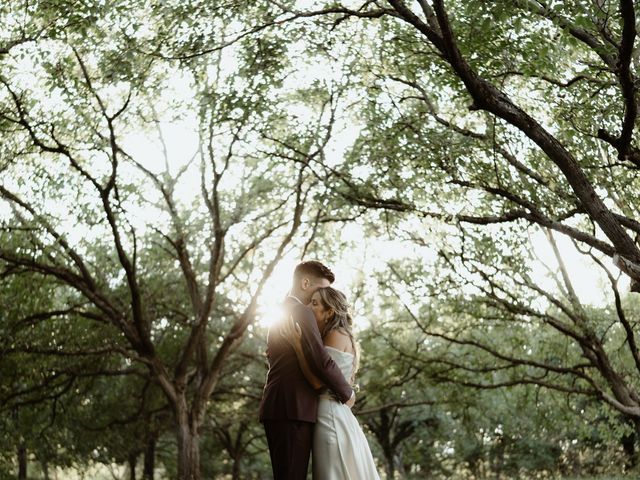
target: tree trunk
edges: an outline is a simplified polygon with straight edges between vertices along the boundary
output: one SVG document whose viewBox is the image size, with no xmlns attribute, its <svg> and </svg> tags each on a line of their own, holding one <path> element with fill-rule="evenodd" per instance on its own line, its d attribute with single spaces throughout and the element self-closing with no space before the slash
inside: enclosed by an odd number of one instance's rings
<svg viewBox="0 0 640 480">
<path fill-rule="evenodd" d="M 494 457 L 494 471 L 495 479 L 498 480 L 502 477 L 502 471 L 504 463 L 505 455 L 505 448 L 504 439 L 501 435 L 497 440 L 497 444 L 493 451 Z"/>
<path fill-rule="evenodd" d="M 183 398 L 178 400 L 178 405 L 176 405 L 177 438 L 178 444 L 178 480 L 201 480 L 199 449 L 199 438 L 197 421 L 195 421 L 194 416 L 189 414 L 187 407 L 186 400 Z"/>
<path fill-rule="evenodd" d="M 27 459 L 28 461 L 26 445 L 25 447 L 22 443 L 18 448 L 18 480 L 27 480 Z"/>
<path fill-rule="evenodd" d="M 393 457 L 395 464 L 395 472 L 398 472 L 399 478 L 404 479 L 406 476 L 406 472 L 403 455 L 403 447 L 396 447 L 396 452 Z"/>
<path fill-rule="evenodd" d="M 136 480 L 136 473 L 137 457 L 137 453 L 131 452 L 128 457 L 128 463 L 130 474 L 130 480 Z"/>
<path fill-rule="evenodd" d="M 235 455 L 233 458 L 232 476 L 232 480 L 242 480 L 241 473 L 241 455 Z"/>
<path fill-rule="evenodd" d="M 147 440 L 146 448 L 144 455 L 144 463 L 143 480 L 153 480 L 154 478 L 155 456 L 156 440 L 155 436 L 151 435 Z"/>
<path fill-rule="evenodd" d="M 44 461 L 41 461 L 42 468 L 44 480 L 49 480 L 50 476 L 49 478 L 48 462 L 46 460 L 42 460 Z"/>
<path fill-rule="evenodd" d="M 233 461 L 232 468 L 232 480 L 242 480 L 242 464 L 241 462 L 245 451 L 243 443 L 243 437 L 248 425 L 244 422 L 241 422 L 237 432 L 235 436 L 235 440 L 231 441 L 232 436 L 229 434 L 229 441 L 225 447 Z"/>
<path fill-rule="evenodd" d="M 625 471 L 629 472 L 633 470 L 638 464 L 638 452 L 636 448 L 636 441 L 639 436 L 637 432 L 640 432 L 640 426 L 638 422 L 634 422 L 634 431 L 626 435 L 621 438 L 621 442 L 626 459 L 625 460 Z"/>
<path fill-rule="evenodd" d="M 389 450 L 386 447 L 384 450 L 385 463 L 385 467 L 387 478 L 391 480 L 395 479 L 395 461 L 393 451 Z"/>
<path fill-rule="evenodd" d="M 178 424 L 178 430 L 177 434 L 178 440 L 178 480 L 201 480 L 199 457 L 199 437 L 197 433 L 192 431 L 188 422 Z"/>
</svg>

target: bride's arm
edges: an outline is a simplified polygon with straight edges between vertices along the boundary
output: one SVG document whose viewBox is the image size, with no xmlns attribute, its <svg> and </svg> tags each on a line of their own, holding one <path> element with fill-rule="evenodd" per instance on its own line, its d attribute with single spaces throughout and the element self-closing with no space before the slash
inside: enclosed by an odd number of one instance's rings
<svg viewBox="0 0 640 480">
<path fill-rule="evenodd" d="M 282 334 L 285 338 L 293 347 L 298 360 L 299 365 L 306 379 L 315 390 L 317 390 L 326 387 L 312 371 L 302 349 L 301 338 L 302 333 L 299 326 L 291 318 L 282 326 Z"/>
</svg>

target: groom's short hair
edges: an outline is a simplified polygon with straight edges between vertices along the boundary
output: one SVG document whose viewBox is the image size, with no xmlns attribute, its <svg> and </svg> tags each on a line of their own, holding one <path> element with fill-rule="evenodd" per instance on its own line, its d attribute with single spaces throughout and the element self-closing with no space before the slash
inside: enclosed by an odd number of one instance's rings
<svg viewBox="0 0 640 480">
<path fill-rule="evenodd" d="M 312 260 L 299 263 L 294 270 L 294 279 L 299 279 L 305 276 L 310 276 L 327 279 L 332 284 L 335 280 L 335 274 L 326 266 L 319 261 Z"/>
</svg>

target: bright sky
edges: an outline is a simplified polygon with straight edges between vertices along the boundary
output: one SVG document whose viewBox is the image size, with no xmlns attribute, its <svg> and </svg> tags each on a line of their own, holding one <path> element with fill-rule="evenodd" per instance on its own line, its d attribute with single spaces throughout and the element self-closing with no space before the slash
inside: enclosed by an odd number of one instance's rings
<svg viewBox="0 0 640 480">
<path fill-rule="evenodd" d="M 557 245 L 573 284 L 574 289 L 580 300 L 586 305 L 603 306 L 612 301 L 612 291 L 605 273 L 594 263 L 585 256 L 577 251 L 571 241 L 561 234 L 554 234 Z M 558 264 L 550 244 L 543 232 L 539 231 L 531 237 L 531 243 L 536 256 L 553 271 L 558 271 Z M 544 287 L 555 290 L 553 282 L 548 278 L 546 268 L 541 264 L 534 264 L 534 278 Z M 629 277 L 622 275 L 619 287 L 621 293 L 629 292 Z M 614 266 L 611 259 L 605 258 L 604 263 L 614 276 L 619 273 L 619 269 Z"/>
</svg>

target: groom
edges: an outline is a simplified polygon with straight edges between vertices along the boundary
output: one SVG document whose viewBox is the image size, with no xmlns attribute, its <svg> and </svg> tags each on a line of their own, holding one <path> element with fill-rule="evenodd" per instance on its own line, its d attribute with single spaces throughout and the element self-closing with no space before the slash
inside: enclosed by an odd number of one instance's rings
<svg viewBox="0 0 640 480">
<path fill-rule="evenodd" d="M 260 407 L 260 420 L 264 425 L 271 458 L 274 480 L 306 480 L 314 426 L 317 419 L 318 394 L 307 382 L 300 368 L 294 350 L 280 334 L 281 321 L 270 328 L 267 339 L 267 353 L 269 369 Z M 292 288 L 284 304 L 286 322 L 290 315 L 301 328 L 303 350 L 310 366 L 318 377 L 343 403 L 353 404 L 354 392 L 324 347 L 313 312 L 307 305 L 317 289 L 331 285 L 335 278 L 333 272 L 319 261 L 306 261 L 297 265 L 294 271 Z"/>
</svg>

